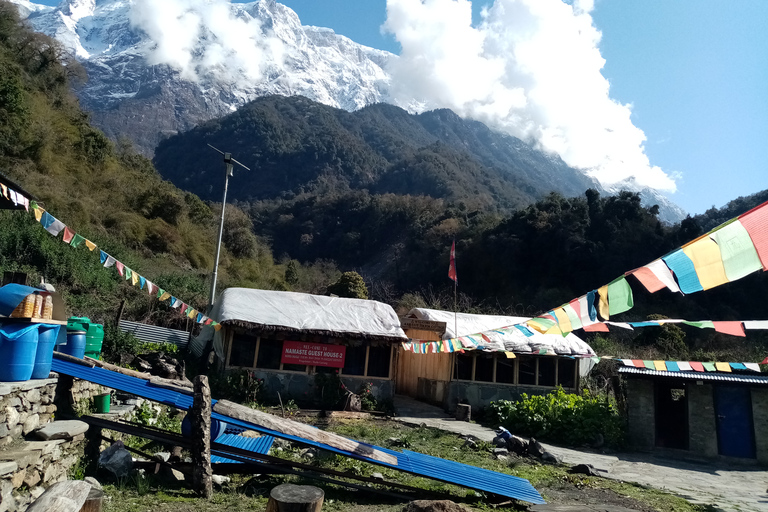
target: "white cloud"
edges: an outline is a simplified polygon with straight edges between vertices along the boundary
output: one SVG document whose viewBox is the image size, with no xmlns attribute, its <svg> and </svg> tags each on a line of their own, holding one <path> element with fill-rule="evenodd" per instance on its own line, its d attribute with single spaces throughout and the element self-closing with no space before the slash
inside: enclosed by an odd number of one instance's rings
<svg viewBox="0 0 768 512">
<path fill-rule="evenodd" d="M 281 42 L 261 26 L 260 22 L 241 11 L 238 17 L 229 0 L 133 0 L 130 15 L 131 25 L 145 32 L 151 41 L 152 47 L 146 58 L 150 64 L 166 64 L 178 70 L 184 79 L 197 80 L 206 75 L 214 75 L 220 80 L 236 83 L 245 83 L 263 78 L 265 67 L 271 63 L 281 63 L 283 58 L 283 47 Z"/>
<path fill-rule="evenodd" d="M 674 180 L 659 167 L 651 165 L 645 151 L 645 134 L 631 122 L 631 107 L 610 99 L 610 84 L 600 72 L 605 62 L 599 51 L 600 33 L 594 26 L 590 13 L 594 6 L 593 0 L 575 0 L 572 5 L 559 0 L 497 0 L 483 11 L 483 20 L 479 26 L 472 26 L 471 0 L 387 0 L 387 20 L 384 27 L 395 36 L 402 48 L 400 58 L 394 60 L 390 68 L 393 98 L 400 105 L 419 105 L 422 109 L 450 108 L 462 116 L 476 119 L 521 138 L 535 141 L 545 150 L 559 154 L 569 165 L 585 169 L 602 183 L 609 184 L 632 178 L 640 185 L 673 192 L 676 187 Z"/>
</svg>

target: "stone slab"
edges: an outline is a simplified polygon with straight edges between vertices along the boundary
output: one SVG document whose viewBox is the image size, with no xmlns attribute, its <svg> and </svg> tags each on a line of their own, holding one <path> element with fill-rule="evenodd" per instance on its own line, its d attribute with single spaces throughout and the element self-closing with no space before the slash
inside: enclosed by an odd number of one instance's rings
<svg viewBox="0 0 768 512">
<path fill-rule="evenodd" d="M 56 421 L 49 423 L 35 432 L 35 435 L 39 438 L 43 440 L 70 439 L 75 436 L 87 432 L 88 428 L 88 424 L 84 422 L 76 420 L 65 420 L 61 421 Z"/>
<path fill-rule="evenodd" d="M 54 447 L 67 441 L 64 439 L 52 439 L 54 440 L 42 441 L 28 441 L 24 443 L 21 447 L 22 450 L 39 450 L 44 455 L 53 452 Z"/>
<path fill-rule="evenodd" d="M 58 379 L 52 379 L 34 379 L 26 381 L 16 382 L 10 382 L 3 384 L 10 387 L 10 392 L 26 391 L 39 388 L 46 386 L 50 384 L 56 384 L 58 381 Z"/>
<path fill-rule="evenodd" d="M 18 466 L 15 461 L 2 461 L 0 464 L 0 475 L 5 475 L 13 472 L 17 470 Z"/>
<path fill-rule="evenodd" d="M 12 391 L 11 387 L 7 384 L 0 384 L 0 396 L 4 396 L 10 394 Z"/>
<path fill-rule="evenodd" d="M 23 451 L 0 451 L 0 461 L 11 461 L 16 463 L 19 469 L 32 465 L 41 459 L 41 451 L 37 450 L 27 450 Z"/>
</svg>

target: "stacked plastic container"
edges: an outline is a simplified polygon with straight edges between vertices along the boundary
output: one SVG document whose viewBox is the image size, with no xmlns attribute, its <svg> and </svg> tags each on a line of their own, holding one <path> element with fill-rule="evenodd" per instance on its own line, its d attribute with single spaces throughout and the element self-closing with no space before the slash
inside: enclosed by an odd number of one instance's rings
<svg viewBox="0 0 768 512">
<path fill-rule="evenodd" d="M 82 358 L 84 355 L 98 360 L 100 357 L 104 334 L 103 325 L 94 323 L 87 317 L 69 317 L 67 324 L 67 345 L 74 344 L 71 349 L 77 353 L 72 353 L 68 350 L 64 350 L 71 355 Z M 80 348 L 82 342 L 83 352 L 80 354 Z M 83 336 L 82 341 L 80 337 L 81 333 Z"/>
</svg>

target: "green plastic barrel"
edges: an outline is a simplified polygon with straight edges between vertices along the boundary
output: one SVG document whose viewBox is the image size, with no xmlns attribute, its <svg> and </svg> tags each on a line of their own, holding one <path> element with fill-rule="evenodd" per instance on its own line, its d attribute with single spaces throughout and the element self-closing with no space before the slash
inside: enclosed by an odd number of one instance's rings
<svg viewBox="0 0 768 512">
<path fill-rule="evenodd" d="M 111 393 L 103 393 L 105 394 L 100 394 L 93 397 L 94 407 L 96 413 L 110 413 L 111 397 Z"/>
<path fill-rule="evenodd" d="M 104 336 L 104 332 L 103 325 L 94 323 L 87 317 L 69 317 L 67 325 L 67 331 L 86 331 L 86 337 L 85 355 L 94 359 L 100 359 L 100 355 Z"/>
</svg>

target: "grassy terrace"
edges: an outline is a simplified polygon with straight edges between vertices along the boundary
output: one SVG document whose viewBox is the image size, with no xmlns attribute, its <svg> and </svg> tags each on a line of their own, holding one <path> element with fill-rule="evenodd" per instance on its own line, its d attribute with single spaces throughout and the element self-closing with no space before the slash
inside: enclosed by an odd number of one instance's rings
<svg viewBox="0 0 768 512">
<path fill-rule="evenodd" d="M 398 438 L 400 446 L 411 450 L 529 479 L 548 502 L 574 505 L 585 504 L 609 504 L 642 511 L 682 512 L 710 510 L 689 503 L 683 499 L 660 491 L 607 479 L 568 474 L 566 467 L 543 465 L 531 459 L 511 456 L 507 461 L 496 460 L 488 443 L 478 442 L 475 450 L 464 446 L 464 440 L 453 434 L 429 428 L 413 428 L 388 420 L 335 420 L 318 426 L 348 437 L 386 446 L 390 438 Z M 355 490 L 290 475 L 241 475 L 232 477 L 232 481 L 216 491 L 211 501 L 199 499 L 182 483 L 169 483 L 153 476 L 130 477 L 123 481 L 104 485 L 108 498 L 104 505 L 105 512 L 190 512 L 194 511 L 225 512 L 265 509 L 270 489 L 279 484 L 288 482 L 320 486 L 326 493 L 324 511 L 355 512 L 398 511 L 403 508 L 404 501 L 361 490 Z M 365 476 L 378 472 L 388 480 L 439 493 L 474 510 L 493 510 L 500 503 L 481 493 L 338 456 L 321 454 L 312 459 L 312 464 Z M 301 456 L 298 448 L 288 448 L 279 452 L 279 456 L 298 460 Z M 524 504 L 502 504 L 502 508 L 526 510 Z M 412 499 L 428 498 L 422 494 Z"/>
</svg>

